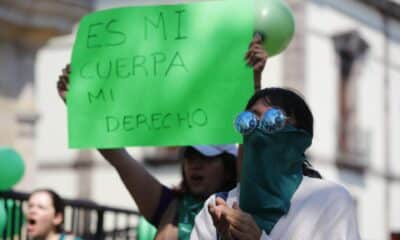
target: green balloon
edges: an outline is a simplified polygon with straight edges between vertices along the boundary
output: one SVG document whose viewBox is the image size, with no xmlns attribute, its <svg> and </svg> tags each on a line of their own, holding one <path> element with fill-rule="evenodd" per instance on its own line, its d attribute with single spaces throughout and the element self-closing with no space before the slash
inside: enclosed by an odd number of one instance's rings
<svg viewBox="0 0 400 240">
<path fill-rule="evenodd" d="M 263 45 L 267 52 L 270 57 L 276 55 L 285 50 L 291 41 L 293 37 L 295 29 L 295 23 L 293 15 L 290 9 L 283 1 L 279 0 L 256 0 L 255 3 L 256 12 L 255 13 L 255 32 L 260 33 L 264 39 Z"/>
<path fill-rule="evenodd" d="M 5 228 L 6 230 L 6 236 L 10 238 L 14 236 L 19 234 L 23 225 L 25 221 L 25 218 L 22 209 L 21 203 L 17 202 L 11 199 L 5 200 L 1 200 L 0 198 L 0 208 L 4 208 L 3 209 L 5 213 L 5 219 L 3 229 Z M 0 240 L 3 235 L 3 231 L 0 231 L 0 233 Z M 0 218 L 0 230 L 2 225 L 1 220 L 1 215 Z M 7 206 L 7 208 L 5 208 L 5 202 Z"/>
<path fill-rule="evenodd" d="M 0 190 L 7 190 L 13 187 L 22 177 L 24 173 L 25 168 L 24 163 L 22 159 L 18 153 L 14 150 L 10 148 L 4 147 L 0 147 Z"/>
<path fill-rule="evenodd" d="M 6 223 L 6 214 L 5 209 L 3 204 L 0 204 L 0 235 L 1 237 L 4 230 Z"/>
</svg>

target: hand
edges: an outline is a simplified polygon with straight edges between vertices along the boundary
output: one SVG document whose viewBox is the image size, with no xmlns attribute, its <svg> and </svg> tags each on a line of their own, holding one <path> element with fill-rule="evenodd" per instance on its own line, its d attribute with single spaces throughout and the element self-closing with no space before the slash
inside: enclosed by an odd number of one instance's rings
<svg viewBox="0 0 400 240">
<path fill-rule="evenodd" d="M 241 210 L 236 202 L 235 202 L 231 208 L 224 208 L 221 214 L 221 218 L 225 219 L 229 225 L 229 234 L 233 239 L 238 240 L 260 240 L 262 232 L 256 223 L 251 215 L 246 213 Z"/>
<path fill-rule="evenodd" d="M 229 224 L 224 217 L 223 219 L 222 216 L 222 212 L 227 210 L 225 210 L 225 208 L 229 208 L 224 200 L 218 197 L 217 197 L 215 201 L 215 206 L 214 204 L 210 204 L 208 205 L 208 209 L 213 221 L 213 223 L 219 235 L 225 240 L 235 240 L 232 236 L 229 231 Z"/>
<path fill-rule="evenodd" d="M 264 49 L 262 45 L 262 39 L 260 34 L 255 34 L 252 41 L 249 46 L 249 49 L 246 54 L 245 57 L 247 65 L 253 67 L 253 72 L 254 90 L 257 91 L 261 89 L 261 74 L 264 68 L 268 58 L 268 54 L 267 53 Z"/>
<path fill-rule="evenodd" d="M 65 68 L 62 70 L 62 74 L 59 76 L 59 80 L 57 82 L 57 87 L 58 93 L 61 99 L 65 102 L 66 102 L 66 94 L 68 90 L 69 82 L 69 74 L 71 73 L 70 64 L 67 64 Z"/>
<path fill-rule="evenodd" d="M 249 46 L 249 49 L 246 54 L 245 57 L 246 62 L 248 66 L 252 66 L 255 72 L 261 73 L 263 70 L 266 64 L 268 58 L 268 54 L 267 53 L 262 45 L 262 39 L 260 35 L 259 34 L 255 34 L 252 41 Z"/>
</svg>

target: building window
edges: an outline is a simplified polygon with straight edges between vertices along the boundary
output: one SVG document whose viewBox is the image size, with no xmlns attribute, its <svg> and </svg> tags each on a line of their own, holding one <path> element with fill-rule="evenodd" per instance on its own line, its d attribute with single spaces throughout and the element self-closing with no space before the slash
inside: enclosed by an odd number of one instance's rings
<svg viewBox="0 0 400 240">
<path fill-rule="evenodd" d="M 339 73 L 338 112 L 337 144 L 338 148 L 337 163 L 347 167 L 363 169 L 366 167 L 365 154 L 365 143 L 361 144 L 360 140 L 369 139 L 368 134 L 357 126 L 357 102 L 355 96 L 357 90 L 356 77 L 353 76 L 354 66 L 358 63 L 360 58 L 365 55 L 369 47 L 366 41 L 361 37 L 357 31 L 350 31 L 333 36 L 334 47 L 338 58 Z"/>
</svg>

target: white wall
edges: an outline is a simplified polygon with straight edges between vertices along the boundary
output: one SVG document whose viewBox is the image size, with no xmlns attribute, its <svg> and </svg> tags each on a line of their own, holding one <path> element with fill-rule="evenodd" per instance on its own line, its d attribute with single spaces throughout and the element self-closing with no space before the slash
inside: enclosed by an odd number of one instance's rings
<svg viewBox="0 0 400 240">
<path fill-rule="evenodd" d="M 390 83 L 390 100 L 391 98 L 390 111 L 391 115 L 390 118 L 390 122 L 393 127 L 391 130 L 390 135 L 391 143 L 390 147 L 391 153 L 390 151 L 392 162 L 391 160 L 390 168 L 394 174 L 400 175 L 400 164 L 397 163 L 400 159 L 400 148 L 398 147 L 400 144 L 400 94 L 399 96 L 400 83 L 400 23 L 391 20 L 389 24 L 390 28 L 390 36 L 391 40 L 389 44 L 389 56 L 391 67 L 389 74 Z"/>
<path fill-rule="evenodd" d="M 399 165 L 400 156 L 400 97 L 399 93 L 400 87 L 400 22 L 390 21 L 389 25 L 390 29 L 389 57 L 390 61 L 389 81 L 389 95 L 390 103 L 389 107 L 390 115 L 389 122 L 391 127 L 389 134 L 390 141 L 389 150 L 389 155 L 390 159 L 389 168 L 392 174 L 396 176 L 400 176 L 400 163 Z M 391 206 L 390 217 L 390 227 L 395 231 L 400 232 L 400 207 L 398 203 L 400 202 L 400 182 L 396 182 L 391 184 L 390 188 L 391 196 L 390 202 Z"/>
<path fill-rule="evenodd" d="M 42 162 L 49 162 L 56 161 L 68 162 L 75 157 L 76 153 L 67 148 L 66 107 L 59 97 L 56 88 L 56 84 L 58 80 L 58 76 L 61 75 L 61 71 L 69 61 L 72 47 L 72 37 L 67 36 L 54 39 L 38 53 L 36 65 L 36 74 L 35 79 L 37 107 L 40 117 L 37 124 L 37 135 L 35 145 L 37 159 Z"/>
<path fill-rule="evenodd" d="M 306 45 L 307 49 L 306 60 L 306 87 L 308 99 L 315 116 L 315 135 L 311 154 L 316 157 L 316 165 L 326 177 L 342 183 L 348 188 L 356 200 L 361 234 L 364 239 L 385 239 L 385 194 L 386 182 L 383 175 L 385 168 L 385 153 L 387 144 L 389 144 L 389 166 L 393 173 L 399 174 L 399 167 L 400 152 L 398 146 L 400 146 L 400 105 L 399 94 L 400 88 L 399 57 L 399 41 L 392 41 L 390 45 L 391 67 L 389 78 L 389 88 L 385 89 L 383 60 L 385 39 L 382 33 L 383 21 L 378 13 L 354 1 L 344 0 L 315 0 L 307 5 L 307 36 Z M 338 116 L 337 112 L 338 84 L 339 79 L 337 61 L 331 36 L 350 30 L 357 30 L 368 43 L 370 48 L 367 54 L 357 67 L 353 77 L 356 83 L 356 90 L 352 93 L 358 109 L 357 122 L 357 127 L 366 132 L 370 139 L 370 143 L 364 142 L 369 146 L 367 158 L 369 162 L 369 167 L 363 176 L 350 171 L 341 171 L 336 168 L 333 162 L 335 158 Z M 395 183 L 390 186 L 390 197 L 389 225 L 393 231 L 400 229 L 400 212 L 396 206 L 400 193 L 399 184 Z M 388 94 L 390 112 L 389 123 L 389 143 L 385 139 L 384 99 Z M 392 23 L 392 35 L 399 39 L 398 24 Z"/>
</svg>

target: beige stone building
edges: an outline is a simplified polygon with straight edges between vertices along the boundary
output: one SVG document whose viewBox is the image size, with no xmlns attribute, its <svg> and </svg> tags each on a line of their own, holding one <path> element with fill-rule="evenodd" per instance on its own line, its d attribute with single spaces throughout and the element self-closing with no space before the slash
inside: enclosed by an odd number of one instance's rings
<svg viewBox="0 0 400 240">
<path fill-rule="evenodd" d="M 0 4 L 0 119 L 0 146 L 13 146 L 23 157 L 26 164 L 26 173 L 18 188 L 22 190 L 31 190 L 33 186 L 38 164 L 35 156 L 36 126 L 41 117 L 37 107 L 36 70 L 36 61 L 39 51 L 51 38 L 71 33 L 73 26 L 83 15 L 92 10 L 94 1 L 81 1 L 77 0 L 65 1 L 42 0 L 38 1 L 22 1 L 2 0 Z"/>
</svg>

